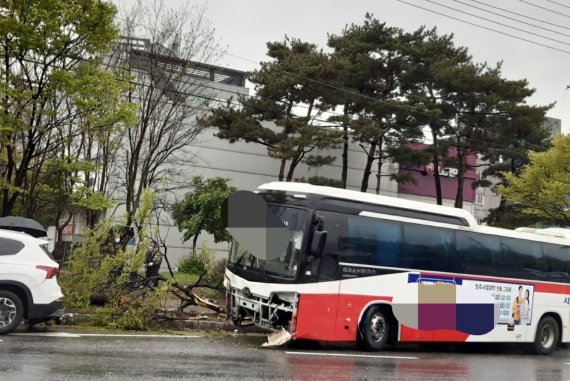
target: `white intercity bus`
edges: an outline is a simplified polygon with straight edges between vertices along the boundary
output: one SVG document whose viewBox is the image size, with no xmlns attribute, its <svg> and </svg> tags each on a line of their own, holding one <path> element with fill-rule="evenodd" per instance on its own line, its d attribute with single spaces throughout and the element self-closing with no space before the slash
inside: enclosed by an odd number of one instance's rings
<svg viewBox="0 0 570 381">
<path fill-rule="evenodd" d="M 275 260 L 262 260 L 241 249 L 237 241 L 232 242 L 225 278 L 228 309 L 236 326 L 247 320 L 270 331 L 284 333 L 288 339 L 303 339 L 340 342 L 355 342 L 367 350 L 380 350 L 397 342 L 512 342 L 525 343 L 539 354 L 549 354 L 562 344 L 570 342 L 570 240 L 563 229 L 520 229 L 516 231 L 482 226 L 465 210 L 342 189 L 287 182 L 272 182 L 259 187 L 256 192 L 289 229 L 291 238 L 287 250 Z"/>
</svg>

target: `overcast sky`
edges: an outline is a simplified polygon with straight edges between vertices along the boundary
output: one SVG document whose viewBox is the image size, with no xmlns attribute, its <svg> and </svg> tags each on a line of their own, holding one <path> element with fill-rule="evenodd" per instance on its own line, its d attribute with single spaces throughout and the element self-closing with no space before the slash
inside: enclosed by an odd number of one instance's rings
<svg viewBox="0 0 570 381">
<path fill-rule="evenodd" d="M 563 102 L 566 86 L 570 84 L 570 0 L 564 0 L 445 0 L 402 0 L 411 4 L 494 29 L 509 34 L 568 51 L 560 52 L 455 20 L 394 0 L 353 0 L 349 1 L 313 0 L 211 0 L 207 2 L 195 2 L 196 6 L 206 4 L 208 18 L 216 29 L 216 35 L 231 55 L 226 55 L 217 65 L 247 71 L 257 68 L 256 62 L 266 60 L 266 41 L 283 41 L 285 35 L 326 47 L 327 33 L 339 34 L 346 25 L 351 23 L 362 24 L 366 12 L 373 13 L 375 17 L 389 25 L 412 31 L 423 25 L 437 28 L 442 33 L 454 33 L 456 44 L 468 47 L 475 61 L 493 63 L 503 60 L 503 74 L 510 79 L 527 79 L 536 92 L 529 100 L 530 104 L 542 105 L 557 102 L 556 106 L 546 115 L 562 119 L 562 130 L 566 133 L 570 132 L 570 89 Z M 549 31 L 497 16 L 469 6 L 465 4 L 488 10 L 554 31 Z M 168 6 L 179 7 L 181 2 L 174 0 L 164 0 Z M 551 25 L 519 16 L 514 13 L 539 19 L 558 26 Z M 481 5 L 485 3 L 508 10 L 504 12 Z M 450 7 L 474 14 L 468 15 L 453 11 Z M 497 23 L 507 24 L 523 30 L 513 30 Z M 474 15 L 493 20 L 489 21 L 478 19 Z M 546 9 L 541 9 L 527 3 L 532 3 Z M 539 36 L 561 41 L 556 42 Z M 528 31 L 538 35 L 529 34 L 522 31 Z"/>
</svg>

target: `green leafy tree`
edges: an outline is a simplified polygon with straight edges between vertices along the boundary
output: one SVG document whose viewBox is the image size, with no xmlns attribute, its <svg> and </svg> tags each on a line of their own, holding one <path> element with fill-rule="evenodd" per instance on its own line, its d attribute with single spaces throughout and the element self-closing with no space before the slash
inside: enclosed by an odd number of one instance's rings
<svg viewBox="0 0 570 381">
<path fill-rule="evenodd" d="M 231 237 L 225 227 L 221 212 L 221 207 L 225 199 L 231 194 L 237 191 L 237 188 L 229 185 L 229 179 L 217 177 L 208 179 L 205 179 L 200 176 L 196 176 L 192 180 L 193 191 L 186 194 L 183 199 L 177 202 L 172 205 L 172 215 L 174 220 L 180 231 L 183 231 L 183 241 L 193 238 L 193 255 L 196 255 L 197 243 L 198 238 L 202 231 L 212 234 L 216 243 L 223 242 L 229 242 Z"/>
<path fill-rule="evenodd" d="M 267 44 L 268 50 L 267 54 L 273 61 L 261 63 L 261 69 L 250 73 L 249 80 L 254 83 L 257 96 L 249 98 L 241 97 L 239 101 L 239 108 L 228 101 L 227 105 L 212 109 L 211 114 L 200 120 L 204 127 L 217 127 L 219 131 L 216 136 L 231 142 L 242 141 L 260 144 L 266 147 L 270 157 L 280 160 L 279 180 L 292 181 L 295 170 L 310 152 L 334 147 L 340 144 L 340 132 L 316 124 L 315 119 L 331 106 L 321 99 L 327 88 L 321 84 L 337 74 L 334 64 L 325 53 L 317 49 L 316 45 L 293 39 L 287 39 L 283 42 L 271 42 Z M 302 116 L 295 114 L 296 108 L 305 107 Z M 289 166 L 286 172 L 287 161 Z"/>
<path fill-rule="evenodd" d="M 488 225 L 498 227 L 500 228 L 513 229 L 520 227 L 548 227 L 549 223 L 545 223 L 545 219 L 541 217 L 523 213 L 524 206 L 520 204 L 509 201 L 503 198 L 500 203 L 499 207 L 490 210 L 488 215 L 484 220 Z"/>
<path fill-rule="evenodd" d="M 26 179 L 30 179 L 41 167 L 40 163 L 60 142 L 54 132 L 57 127 L 83 113 L 80 107 L 67 108 L 63 102 L 72 90 L 66 85 L 67 79 L 86 65 L 86 60 L 95 64 L 91 67 L 102 72 L 96 65 L 110 48 L 117 35 L 117 29 L 112 22 L 117 9 L 109 2 L 94 0 L 24 0 L 20 1 L 3 1 L 0 5 L 0 30 L 3 37 L 0 43 L 0 53 L 2 57 L 0 68 L 0 151 L 3 164 L 0 173 L 1 215 L 11 215 L 19 196 L 34 189 L 26 187 Z M 94 90 L 93 85 L 76 88 L 86 94 Z"/>
<path fill-rule="evenodd" d="M 92 211 L 104 211 L 112 206 L 112 202 L 101 192 L 95 191 L 88 186 L 82 174 L 96 171 L 96 166 L 91 162 L 68 157 L 63 159 L 53 159 L 47 160 L 39 177 L 39 183 L 35 192 L 36 206 L 35 218 L 41 221 L 45 221 L 47 226 L 57 226 L 57 243 L 62 240 L 63 229 L 70 223 L 74 214 Z M 65 218 L 66 222 L 60 222 Z"/>
<path fill-rule="evenodd" d="M 552 140 L 553 147 L 545 152 L 529 152 L 530 164 L 524 167 L 521 173 L 517 176 L 509 172 L 504 173 L 506 184 L 498 187 L 498 191 L 506 198 L 521 205 L 523 213 L 541 218 L 546 222 L 552 223 L 564 226 L 570 226 L 570 135 L 561 135 Z"/>
<path fill-rule="evenodd" d="M 133 277 L 142 266 L 148 246 L 146 226 L 150 223 L 150 213 L 153 202 L 153 192 L 147 188 L 143 194 L 137 218 L 145 222 L 141 229 L 137 231 L 139 243 L 135 249 L 117 244 L 111 254 L 108 249 L 109 242 L 114 242 L 110 219 L 100 220 L 94 229 L 86 229 L 83 241 L 74 245 L 70 258 L 69 267 L 62 271 L 60 281 L 66 297 L 66 306 L 91 310 L 97 315 L 94 323 L 113 328 L 141 330 L 147 328 L 153 317 L 162 312 L 169 287 L 167 283 L 154 290 L 133 283 Z"/>
<path fill-rule="evenodd" d="M 61 121 L 54 125 L 47 141 L 53 146 L 43 151 L 35 160 L 37 169 L 30 171 L 24 180 L 25 191 L 20 199 L 24 215 L 41 220 L 49 220 L 48 225 L 55 225 L 58 229 L 58 240 L 61 240 L 61 232 L 72 218 L 74 213 L 84 213 L 89 227 L 93 228 L 98 220 L 101 212 L 110 206 L 110 200 L 106 197 L 110 168 L 118 146 L 112 137 L 117 133 L 121 133 L 133 123 L 136 105 L 120 101 L 129 86 L 127 79 L 119 72 L 114 73 L 100 70 L 94 64 L 83 64 L 73 71 L 58 74 L 61 90 L 57 100 L 68 113 L 64 113 Z"/>
</svg>

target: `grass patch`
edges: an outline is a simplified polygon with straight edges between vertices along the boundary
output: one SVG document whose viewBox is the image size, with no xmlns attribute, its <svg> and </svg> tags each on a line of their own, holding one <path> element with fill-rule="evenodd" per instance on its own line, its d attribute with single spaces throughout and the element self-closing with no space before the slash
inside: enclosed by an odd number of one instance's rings
<svg viewBox="0 0 570 381">
<path fill-rule="evenodd" d="M 179 283 L 186 286 L 187 285 L 193 284 L 198 280 L 199 276 L 195 274 L 190 274 L 178 272 L 174 273 L 174 279 Z M 168 280 L 172 279 L 172 278 L 171 274 L 167 271 L 160 274 L 162 276 Z"/>
</svg>

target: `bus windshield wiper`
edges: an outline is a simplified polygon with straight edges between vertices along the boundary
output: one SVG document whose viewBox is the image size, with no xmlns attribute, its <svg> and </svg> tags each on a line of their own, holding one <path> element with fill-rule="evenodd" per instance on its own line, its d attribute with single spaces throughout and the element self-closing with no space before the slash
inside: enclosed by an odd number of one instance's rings
<svg viewBox="0 0 570 381">
<path fill-rule="evenodd" d="M 262 274 L 262 278 L 265 282 L 267 279 L 265 269 L 265 261 L 262 261 L 258 259 L 259 266 Z"/>
<path fill-rule="evenodd" d="M 247 252 L 245 249 L 244 251 L 240 257 L 238 259 L 235 264 L 236 267 L 238 267 Z"/>
</svg>

